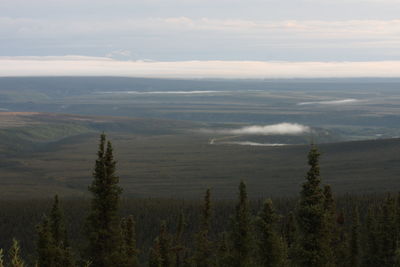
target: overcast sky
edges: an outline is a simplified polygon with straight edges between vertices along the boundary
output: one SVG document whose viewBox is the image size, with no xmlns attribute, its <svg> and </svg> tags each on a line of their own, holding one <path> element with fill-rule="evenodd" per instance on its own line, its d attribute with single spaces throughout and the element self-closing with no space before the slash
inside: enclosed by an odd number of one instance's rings
<svg viewBox="0 0 400 267">
<path fill-rule="evenodd" d="M 139 60 L 172 62 L 191 61 L 217 62 L 226 61 L 269 62 L 273 61 L 296 62 L 376 62 L 385 61 L 380 64 L 392 64 L 400 59 L 400 0 L 111 0 L 0 0 L 0 56 L 8 59 L 0 58 L 0 76 L 10 75 L 3 71 L 5 62 L 9 63 L 16 57 L 38 56 L 56 56 L 59 65 L 62 61 L 62 57 L 72 55 L 101 58 L 111 58 L 117 61 L 135 61 Z M 264 76 L 268 76 L 268 71 L 264 69 Z M 29 58 L 33 62 L 39 58 Z M 40 58 L 41 62 L 47 58 Z"/>
</svg>

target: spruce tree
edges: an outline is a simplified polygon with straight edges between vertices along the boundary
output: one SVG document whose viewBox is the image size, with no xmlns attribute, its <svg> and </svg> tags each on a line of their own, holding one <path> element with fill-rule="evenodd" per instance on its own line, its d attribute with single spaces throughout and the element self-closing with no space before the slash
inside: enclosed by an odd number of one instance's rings
<svg viewBox="0 0 400 267">
<path fill-rule="evenodd" d="M 210 224 L 211 214 L 211 198 L 210 191 L 208 188 L 204 198 L 204 202 L 202 212 L 201 222 L 200 229 L 196 237 L 196 247 L 195 258 L 194 260 L 197 267 L 206 267 L 211 265 L 212 259 L 212 251 L 211 242 L 209 239 Z"/>
<path fill-rule="evenodd" d="M 278 218 L 275 213 L 271 198 L 265 201 L 262 211 L 259 215 L 257 223 L 259 230 L 259 238 L 258 245 L 260 262 L 260 266 L 269 267 L 274 267 L 283 266 L 285 259 L 285 255 L 284 245 L 281 238 L 276 230 L 276 225 Z"/>
<path fill-rule="evenodd" d="M 390 195 L 388 195 L 382 207 L 381 217 L 379 222 L 380 226 L 380 235 L 379 233 L 380 238 L 381 250 L 382 264 L 385 266 L 393 266 L 397 248 L 397 232 L 396 211 L 395 202 L 394 198 Z"/>
<path fill-rule="evenodd" d="M 0 249 L 0 267 L 4 267 L 4 253 L 3 249 Z"/>
<path fill-rule="evenodd" d="M 300 201 L 298 209 L 297 218 L 299 233 L 299 250 L 296 256 L 297 265 L 307 267 L 311 266 L 315 267 L 326 266 L 328 263 L 329 240 L 327 238 L 326 211 L 324 206 L 325 198 L 320 185 L 321 184 L 319 161 L 320 154 L 315 146 L 313 144 L 308 155 L 308 163 L 310 168 L 306 176 L 306 182 L 303 184 L 300 196 Z"/>
<path fill-rule="evenodd" d="M 287 246 L 289 250 L 295 242 L 297 238 L 297 227 L 296 225 L 295 216 L 293 212 L 289 212 L 288 216 L 287 217 L 287 221 L 285 225 L 284 234 Z"/>
<path fill-rule="evenodd" d="M 366 230 L 365 228 L 366 236 L 364 241 L 365 247 L 364 245 L 363 262 L 362 266 L 370 267 L 381 266 L 380 247 L 379 234 L 378 230 L 378 226 L 376 218 L 377 213 L 374 210 L 372 206 L 369 206 L 366 221 Z"/>
<path fill-rule="evenodd" d="M 235 214 L 233 219 L 231 237 L 232 248 L 231 252 L 232 260 L 232 266 L 242 267 L 250 265 L 252 260 L 252 241 L 251 220 L 248 200 L 245 182 L 241 181 L 239 187 L 239 201 L 236 207 Z"/>
<path fill-rule="evenodd" d="M 122 253 L 123 261 L 124 259 L 123 265 L 127 267 L 132 267 L 139 266 L 138 259 L 138 251 L 136 245 L 135 222 L 133 218 L 133 216 L 130 216 L 126 219 L 124 218 L 121 223 L 121 227 L 123 239 L 123 249 Z"/>
<path fill-rule="evenodd" d="M 185 230 L 186 225 L 185 218 L 183 211 L 181 209 L 181 211 L 178 218 L 177 228 L 176 233 L 174 239 L 174 247 L 173 249 L 175 253 L 175 266 L 178 267 L 182 266 L 185 262 L 184 256 L 185 256 L 186 249 L 184 245 L 183 239 L 183 235 Z"/>
<path fill-rule="evenodd" d="M 288 216 L 287 217 L 287 221 L 284 228 L 284 235 L 287 251 L 287 258 L 289 262 L 293 262 L 296 258 L 298 248 L 297 247 L 298 233 L 297 226 L 295 218 L 295 214 L 293 212 L 289 212 Z"/>
<path fill-rule="evenodd" d="M 54 241 L 57 245 L 62 245 L 62 243 L 65 243 L 65 228 L 63 220 L 63 215 L 59 205 L 59 200 L 57 194 L 54 198 L 54 201 L 53 206 L 50 213 L 51 223 L 50 222 L 51 230 Z"/>
<path fill-rule="evenodd" d="M 155 240 L 152 248 L 150 248 L 148 264 L 149 267 L 162 267 L 162 258 L 160 252 L 160 246 L 159 239 L 158 236 Z"/>
<path fill-rule="evenodd" d="M 396 237 L 399 245 L 400 243 L 400 192 L 398 192 L 396 200 Z"/>
<path fill-rule="evenodd" d="M 358 209 L 359 208 L 355 207 L 353 212 L 351 229 L 350 248 L 350 260 L 349 262 L 351 267 L 356 267 L 360 266 L 360 254 L 359 233 L 359 216 Z"/>
<path fill-rule="evenodd" d="M 345 221 L 344 212 L 342 209 L 338 214 L 336 221 L 336 230 L 337 238 L 335 241 L 333 249 L 335 250 L 333 252 L 334 254 L 336 266 L 340 267 L 349 266 L 350 251 L 349 246 L 348 237 L 345 225 Z"/>
<path fill-rule="evenodd" d="M 54 198 L 53 206 L 50 212 L 50 226 L 51 238 L 53 243 L 53 247 L 55 247 L 55 256 L 54 260 L 55 264 L 65 267 L 71 267 L 75 266 L 75 265 L 71 249 L 69 246 L 65 225 L 63 213 L 61 208 L 58 196 L 56 195 Z"/>
<path fill-rule="evenodd" d="M 60 208 L 58 196 L 55 196 L 54 201 L 49 218 L 45 216 L 41 224 L 37 228 L 38 239 L 37 244 L 37 254 L 38 256 L 37 263 L 38 267 L 55 266 L 71 267 L 75 266 L 71 248 L 69 248 L 66 236 L 66 230 L 64 224 L 64 220 L 62 212 Z"/>
<path fill-rule="evenodd" d="M 168 234 L 167 226 L 165 221 L 162 221 L 160 228 L 160 233 L 158 239 L 159 248 L 159 252 L 161 260 L 161 267 L 168 267 L 173 266 L 174 261 L 173 260 L 171 237 L 169 233 Z"/>
<path fill-rule="evenodd" d="M 57 248 L 54 241 L 51 230 L 49 219 L 45 216 L 41 224 L 37 228 L 38 237 L 37 246 L 37 256 L 38 254 L 37 263 L 37 267 L 48 267 L 57 266 L 56 262 L 57 254 Z"/>
<path fill-rule="evenodd" d="M 89 189 L 92 194 L 93 198 L 91 202 L 91 208 L 86 223 L 86 234 L 89 242 L 88 243 L 87 253 L 89 258 L 92 262 L 92 265 L 98 267 L 105 267 L 118 265 L 123 258 L 120 254 L 122 244 L 119 224 L 118 209 L 122 190 L 118 184 L 120 179 L 116 175 L 116 162 L 113 155 L 113 149 L 110 141 L 106 142 L 106 137 L 103 133 L 100 138 L 100 142 L 93 174 L 93 181 Z"/>
<path fill-rule="evenodd" d="M 20 254 L 20 249 L 19 242 L 15 239 L 13 239 L 12 244 L 12 245 L 9 251 L 10 267 L 24 267 L 25 265 L 25 264 Z"/>
<path fill-rule="evenodd" d="M 335 251 L 335 247 L 338 242 L 338 236 L 336 220 L 337 218 L 336 209 L 336 205 L 330 185 L 325 185 L 323 189 L 324 200 L 325 220 L 325 235 L 328 248 L 327 247 L 326 254 L 326 260 L 328 265 L 333 265 L 335 261 L 335 257 L 334 253 Z"/>
<path fill-rule="evenodd" d="M 216 264 L 215 265 L 219 267 L 230 267 L 232 262 L 231 252 L 230 251 L 230 247 L 228 244 L 227 234 L 224 232 L 223 232 L 218 243 L 217 254 L 216 260 Z"/>
</svg>

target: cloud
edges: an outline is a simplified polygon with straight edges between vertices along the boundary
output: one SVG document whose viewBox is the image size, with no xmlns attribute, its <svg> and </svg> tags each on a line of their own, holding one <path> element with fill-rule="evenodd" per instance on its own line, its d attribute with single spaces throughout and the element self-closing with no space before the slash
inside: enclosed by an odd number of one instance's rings
<svg viewBox="0 0 400 267">
<path fill-rule="evenodd" d="M 252 126 L 248 126 L 237 129 L 233 129 L 211 130 L 203 130 L 203 132 L 210 133 L 220 134 L 235 135 L 300 135 L 306 133 L 308 133 L 312 130 L 307 126 L 295 123 L 281 123 L 277 124 L 260 126 L 258 125 Z"/>
<path fill-rule="evenodd" d="M 146 61 L 119 61 L 108 58 L 72 56 L 64 57 L 0 57 L 0 77 L 11 76 L 114 76 L 137 77 L 168 78 L 283 78 L 334 78 L 341 77 L 345 78 L 358 77 L 400 77 L 400 61 L 342 62 L 310 62 L 250 61 L 174 61 L 164 62 L 156 61 L 152 62 Z"/>
<path fill-rule="evenodd" d="M 118 60 L 130 60 L 132 59 L 132 55 L 131 51 L 127 50 L 116 50 L 107 54 L 106 57 L 111 58 Z"/>
<path fill-rule="evenodd" d="M 227 142 L 209 143 L 212 144 L 229 144 L 236 145 L 253 146 L 260 146 L 269 147 L 284 146 L 288 144 L 272 143 L 260 143 L 248 141 L 233 141 L 231 142 Z"/>
<path fill-rule="evenodd" d="M 109 19 L 105 20 L 87 19 L 70 20 L 66 19 L 48 19 L 16 18 L 0 17 L 0 32 L 8 38 L 19 37 L 42 38 L 44 37 L 54 39 L 64 36 L 97 36 L 102 35 L 109 36 L 138 34 L 154 36 L 161 36 L 185 33 L 197 34 L 204 33 L 211 33 L 233 35 L 244 37 L 253 37 L 259 39 L 271 40 L 271 38 L 278 40 L 289 39 L 320 39 L 325 38 L 339 40 L 357 40 L 365 42 L 379 39 L 400 40 L 400 19 L 386 20 L 357 19 L 349 20 L 262 20 L 253 20 L 236 18 L 226 19 L 204 17 L 200 18 L 181 17 L 150 17 L 133 19 L 129 18 Z M 122 49 L 117 51 L 126 52 Z M 263 39 L 262 34 L 266 35 Z"/>
<path fill-rule="evenodd" d="M 362 101 L 361 100 L 355 99 L 342 99 L 340 100 L 322 101 L 303 102 L 296 104 L 299 105 L 339 105 L 350 104 L 358 102 Z"/>
<path fill-rule="evenodd" d="M 104 94 L 128 94 L 147 95 L 157 95 L 161 94 L 172 95 L 189 95 L 194 94 L 192 95 L 217 94 L 223 94 L 231 91 L 220 91 L 206 90 L 202 90 L 200 91 L 149 91 L 145 92 L 141 91 L 119 91 L 103 92 L 99 92 L 97 93 Z"/>
</svg>

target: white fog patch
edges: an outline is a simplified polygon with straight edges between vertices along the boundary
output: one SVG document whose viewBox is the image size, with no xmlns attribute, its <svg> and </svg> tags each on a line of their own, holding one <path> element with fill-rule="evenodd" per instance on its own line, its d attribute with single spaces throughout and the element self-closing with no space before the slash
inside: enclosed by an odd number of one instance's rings
<svg viewBox="0 0 400 267">
<path fill-rule="evenodd" d="M 170 94 L 177 95 L 175 94 L 187 95 L 194 94 L 198 95 L 205 94 L 226 93 L 229 91 L 202 91 L 198 90 L 200 91 L 149 91 L 145 92 L 141 91 L 124 91 L 104 92 L 98 92 L 101 94 L 126 94 L 143 95 L 147 95 L 166 94 Z"/>
<path fill-rule="evenodd" d="M 236 129 L 206 130 L 201 130 L 206 133 L 225 134 L 230 135 L 300 135 L 306 133 L 308 133 L 312 130 L 307 126 L 295 123 L 280 123 L 278 124 L 269 125 L 259 126 L 261 125 L 248 126 Z"/>
<path fill-rule="evenodd" d="M 288 144 L 272 143 L 260 143 L 248 141 L 233 141 L 231 142 L 223 142 L 218 144 L 227 144 L 236 145 L 253 146 L 263 146 L 267 147 L 284 146 Z"/>
<path fill-rule="evenodd" d="M 239 136 L 248 135 L 299 135 L 311 132 L 311 128 L 307 126 L 301 124 L 295 123 L 288 123 L 283 123 L 268 125 L 256 125 L 243 127 L 235 129 L 216 129 L 218 130 L 210 129 L 205 129 L 195 130 L 198 132 L 208 134 L 231 135 Z M 210 144 L 217 143 L 217 139 L 214 138 L 210 140 Z"/>
<path fill-rule="evenodd" d="M 303 102 L 296 104 L 298 105 L 341 105 L 350 104 L 358 102 L 362 101 L 361 100 L 355 99 L 342 99 L 340 100 L 335 100 L 325 101 L 321 101 Z"/>
</svg>

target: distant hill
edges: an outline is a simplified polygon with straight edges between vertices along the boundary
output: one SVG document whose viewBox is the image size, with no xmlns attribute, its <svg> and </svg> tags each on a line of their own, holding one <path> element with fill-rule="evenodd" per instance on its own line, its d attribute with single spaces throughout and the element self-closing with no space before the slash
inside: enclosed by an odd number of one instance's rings
<svg viewBox="0 0 400 267">
<path fill-rule="evenodd" d="M 170 120 L 97 117 L 43 113 L 0 113 L 0 195 L 4 198 L 24 198 L 47 197 L 57 193 L 64 196 L 81 196 L 87 194 L 87 186 L 90 182 L 99 133 L 105 131 L 113 142 L 118 163 L 118 170 L 125 195 L 140 197 L 175 197 L 198 198 L 205 188 L 212 187 L 217 198 L 233 198 L 236 194 L 236 186 L 240 179 L 247 181 L 250 193 L 253 197 L 264 196 L 286 196 L 297 194 L 306 174 L 308 145 L 294 145 L 271 147 L 225 144 L 209 145 L 211 136 L 192 130 L 211 125 Z M 400 187 L 400 139 L 384 139 L 376 140 L 320 144 L 323 181 L 332 185 L 336 193 L 376 193 L 390 191 L 398 191 Z"/>
</svg>

